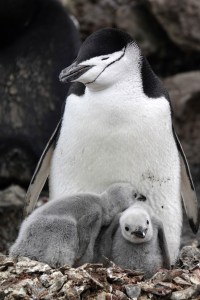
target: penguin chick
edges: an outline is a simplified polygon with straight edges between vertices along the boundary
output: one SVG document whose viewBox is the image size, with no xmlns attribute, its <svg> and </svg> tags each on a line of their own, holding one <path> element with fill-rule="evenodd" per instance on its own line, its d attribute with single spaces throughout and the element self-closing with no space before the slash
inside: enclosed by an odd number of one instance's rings
<svg viewBox="0 0 200 300">
<path fill-rule="evenodd" d="M 128 207 L 133 204 L 137 196 L 132 186 L 128 183 L 120 183 L 118 184 L 112 184 L 105 192 L 100 195 L 94 194 L 78 194 L 61 199 L 51 201 L 38 208 L 22 223 L 18 238 L 10 250 L 10 255 L 14 257 L 21 256 L 25 256 L 43 262 L 47 263 L 51 266 L 56 267 L 66 264 L 70 266 L 79 266 L 87 262 L 93 262 L 94 244 L 102 226 L 109 225 L 114 216 Z"/>
<path fill-rule="evenodd" d="M 133 243 L 142 243 L 147 242 L 151 240 L 153 235 L 153 228 L 151 218 L 147 210 L 146 209 L 145 211 L 143 207 L 136 205 L 132 205 L 134 206 L 129 207 L 122 215 L 119 220 L 122 236 L 127 240 Z"/>
<path fill-rule="evenodd" d="M 118 214 L 110 225 L 102 234 L 95 248 L 97 252 L 95 256 L 95 262 L 105 262 L 105 256 L 116 264 L 123 268 L 130 269 L 139 269 L 143 271 L 146 278 L 150 277 L 161 267 L 170 269 L 170 260 L 168 248 L 162 223 L 157 216 L 154 215 L 150 207 L 143 203 L 141 204 L 135 203 L 121 214 Z"/>
</svg>

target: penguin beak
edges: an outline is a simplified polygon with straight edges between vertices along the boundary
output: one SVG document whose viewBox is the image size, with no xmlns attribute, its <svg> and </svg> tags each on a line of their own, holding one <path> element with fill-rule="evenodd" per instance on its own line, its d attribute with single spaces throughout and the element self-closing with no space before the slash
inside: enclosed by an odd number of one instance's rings
<svg viewBox="0 0 200 300">
<path fill-rule="evenodd" d="M 94 66 L 92 65 L 79 65 L 76 61 L 73 63 L 68 67 L 62 70 L 59 76 L 59 80 L 64 83 L 67 83 L 75 80 L 85 73 L 86 72 Z"/>
<path fill-rule="evenodd" d="M 134 234 L 136 237 L 141 238 L 145 238 L 147 231 L 147 227 L 146 229 L 140 226 L 133 232 L 131 233 Z"/>
</svg>

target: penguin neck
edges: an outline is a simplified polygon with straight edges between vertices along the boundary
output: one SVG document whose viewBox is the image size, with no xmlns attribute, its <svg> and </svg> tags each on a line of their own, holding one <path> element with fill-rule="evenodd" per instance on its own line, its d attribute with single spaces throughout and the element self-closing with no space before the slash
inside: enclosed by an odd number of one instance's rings
<svg viewBox="0 0 200 300">
<path fill-rule="evenodd" d="M 135 98 L 140 97 L 144 95 L 142 83 L 142 80 L 138 72 L 134 73 L 133 71 L 125 75 L 127 76 L 122 76 L 116 80 L 108 84 L 100 84 L 97 82 L 95 82 L 91 84 L 86 85 L 85 94 L 88 98 L 92 97 L 94 101 L 94 97 L 105 97 L 105 95 L 109 95 L 109 97 L 116 97 L 116 95 L 121 96 L 125 98 L 130 98 L 130 95 L 134 95 Z"/>
</svg>

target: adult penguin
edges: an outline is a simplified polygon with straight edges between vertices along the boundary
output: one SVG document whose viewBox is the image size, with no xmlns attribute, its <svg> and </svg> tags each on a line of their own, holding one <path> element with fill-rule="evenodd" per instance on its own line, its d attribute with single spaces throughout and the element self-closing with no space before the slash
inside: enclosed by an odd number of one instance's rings
<svg viewBox="0 0 200 300">
<path fill-rule="evenodd" d="M 197 232 L 199 225 L 199 213 L 195 190 L 185 156 L 172 124 L 172 112 L 168 94 L 161 82 L 152 70 L 149 64 L 134 40 L 127 34 L 119 30 L 107 28 L 96 32 L 89 36 L 83 44 L 76 59 L 73 64 L 61 72 L 60 77 L 61 82 L 80 82 L 73 85 L 67 99 L 63 116 L 60 124 L 55 131 L 40 161 L 27 194 L 28 212 L 30 212 L 47 177 L 49 170 L 49 162 L 52 157 L 50 176 L 50 197 L 55 199 L 65 195 L 83 191 L 101 193 L 113 182 L 131 182 L 141 195 L 147 195 L 148 201 L 155 214 L 159 215 L 163 223 L 170 252 L 171 263 L 175 262 L 179 249 L 182 224 L 182 217 L 181 194 L 193 232 Z M 56 136 L 58 136 L 56 147 L 54 142 Z"/>
</svg>

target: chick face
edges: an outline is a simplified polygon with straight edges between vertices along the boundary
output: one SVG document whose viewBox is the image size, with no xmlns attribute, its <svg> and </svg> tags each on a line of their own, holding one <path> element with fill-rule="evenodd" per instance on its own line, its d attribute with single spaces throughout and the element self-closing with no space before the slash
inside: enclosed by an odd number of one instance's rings
<svg viewBox="0 0 200 300">
<path fill-rule="evenodd" d="M 133 205 L 127 209 L 123 212 L 120 218 L 120 225 L 122 236 L 127 240 L 133 243 L 142 243 L 150 241 L 153 235 L 153 228 L 151 218 L 149 214 L 143 207 L 140 207 Z"/>
</svg>

